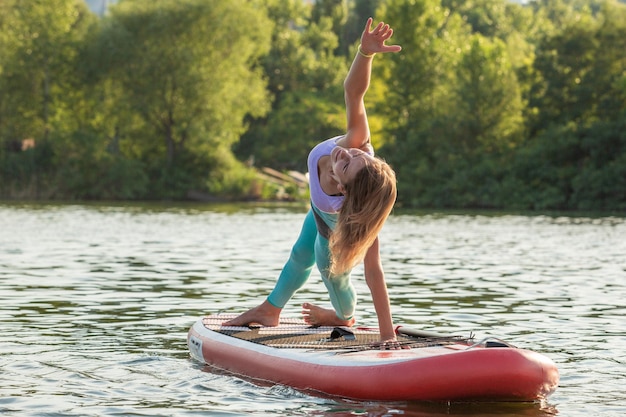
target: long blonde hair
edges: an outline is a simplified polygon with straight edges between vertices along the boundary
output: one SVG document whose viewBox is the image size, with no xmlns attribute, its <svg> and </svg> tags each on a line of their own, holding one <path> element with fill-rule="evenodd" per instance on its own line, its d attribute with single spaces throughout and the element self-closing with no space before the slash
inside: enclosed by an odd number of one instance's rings
<svg viewBox="0 0 626 417">
<path fill-rule="evenodd" d="M 348 271 L 364 258 L 366 252 L 376 239 L 392 209 L 397 196 L 396 181 L 395 173 L 387 163 L 379 158 L 370 159 L 350 183 L 344 184 L 345 196 L 342 206 L 338 214 L 337 224 L 330 237 L 329 245 L 331 254 L 330 274 L 338 275 Z"/>
</svg>

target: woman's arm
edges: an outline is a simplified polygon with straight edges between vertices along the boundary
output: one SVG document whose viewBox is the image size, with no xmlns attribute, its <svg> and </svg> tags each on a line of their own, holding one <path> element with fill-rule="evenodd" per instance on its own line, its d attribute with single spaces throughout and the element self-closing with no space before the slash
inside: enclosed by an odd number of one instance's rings
<svg viewBox="0 0 626 417">
<path fill-rule="evenodd" d="M 365 151 L 371 150 L 369 126 L 363 98 L 370 85 L 372 62 L 375 53 L 398 52 L 402 48 L 397 45 L 385 45 L 385 41 L 391 37 L 394 30 L 382 22 L 371 30 L 372 18 L 369 17 L 361 37 L 361 44 L 344 82 L 344 94 L 347 118 L 347 135 L 338 142 L 340 146 L 348 148 L 359 148 Z"/>
<path fill-rule="evenodd" d="M 364 271 L 366 282 L 370 290 L 378 319 L 381 341 L 395 341 L 396 337 L 391 313 L 391 309 L 379 250 L 379 239 L 377 238 L 368 250 L 364 259 Z"/>
</svg>

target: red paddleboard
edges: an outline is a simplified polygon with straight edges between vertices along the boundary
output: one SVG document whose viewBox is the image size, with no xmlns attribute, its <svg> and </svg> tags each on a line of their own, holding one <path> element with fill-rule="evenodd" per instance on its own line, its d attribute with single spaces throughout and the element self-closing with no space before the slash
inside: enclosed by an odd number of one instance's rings
<svg viewBox="0 0 626 417">
<path fill-rule="evenodd" d="M 436 401 L 536 401 L 544 399 L 556 389 L 559 379 L 558 369 L 549 358 L 533 351 L 517 348 L 499 340 L 490 338 L 477 341 L 470 337 L 448 336 L 414 330 L 401 326 L 397 326 L 398 341 L 402 349 L 384 350 L 376 343 L 379 339 L 378 329 L 358 328 L 311 327 L 296 319 L 283 319 L 278 327 L 232 327 L 220 325 L 236 315 L 211 315 L 198 320 L 188 331 L 188 347 L 193 358 L 211 366 L 243 378 L 261 383 L 281 384 L 307 393 L 361 400 L 396 401 L 401 400 Z"/>
</svg>

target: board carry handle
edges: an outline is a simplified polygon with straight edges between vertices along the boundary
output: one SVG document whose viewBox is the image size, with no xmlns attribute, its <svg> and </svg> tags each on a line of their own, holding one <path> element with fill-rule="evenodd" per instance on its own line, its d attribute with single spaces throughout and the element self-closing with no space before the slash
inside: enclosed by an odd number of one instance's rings
<svg viewBox="0 0 626 417">
<path fill-rule="evenodd" d="M 356 336 L 355 335 L 350 329 L 342 327 L 335 327 L 331 333 L 330 338 L 330 340 L 335 340 L 341 338 L 345 339 L 346 340 L 356 340 Z"/>
</svg>

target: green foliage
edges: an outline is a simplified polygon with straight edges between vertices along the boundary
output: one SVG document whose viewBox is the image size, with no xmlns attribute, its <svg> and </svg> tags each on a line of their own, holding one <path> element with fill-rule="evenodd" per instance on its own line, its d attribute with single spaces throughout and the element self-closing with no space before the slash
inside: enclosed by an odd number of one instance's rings
<svg viewBox="0 0 626 417">
<path fill-rule="evenodd" d="M 270 2 L 269 16 L 278 16 L 272 37 L 272 48 L 262 62 L 270 90 L 274 96 L 271 112 L 265 117 L 251 120 L 248 129 L 235 149 L 238 157 L 253 161 L 256 166 L 271 166 L 278 169 L 291 169 L 306 170 L 306 158 L 312 146 L 321 140 L 331 136 L 341 134 L 345 129 L 345 115 L 342 82 L 348 68 L 344 58 L 336 55 L 339 40 L 333 29 L 335 8 L 330 6 L 337 2 L 320 3 L 315 10 L 315 18 L 310 18 L 311 9 L 304 9 L 300 0 L 281 0 Z M 322 13 L 327 9 L 331 15 L 327 16 Z"/>
<path fill-rule="evenodd" d="M 231 146 L 243 131 L 242 120 L 245 114 L 261 116 L 267 107 L 267 100 L 262 79 L 257 71 L 252 70 L 249 65 L 256 60 L 266 51 L 269 44 L 268 21 L 261 19 L 247 7 L 230 2 L 195 0 L 178 1 L 163 0 L 158 2 L 148 1 L 124 2 L 112 10 L 110 32 L 102 31 L 103 43 L 110 37 L 119 38 L 118 49 L 105 62 L 105 67 L 124 91 L 124 97 L 146 125 L 144 137 L 136 139 L 151 148 L 153 153 L 162 155 L 166 167 L 171 166 L 178 153 L 188 146 L 195 147 Z M 108 48 L 101 48 L 102 55 L 107 54 Z"/>
<path fill-rule="evenodd" d="M 396 168 L 400 205 L 421 207 L 626 210 L 626 6 L 613 0 L 536 0 L 523 5 L 499 0 L 327 0 L 311 3 L 298 0 L 122 0 L 101 19 L 90 13 L 80 0 L 5 0 L 0 2 L 0 198 L 124 199 L 249 198 L 305 197 L 300 189 L 262 181 L 252 165 L 304 171 L 308 152 L 318 141 L 343 132 L 345 125 L 342 81 L 352 60 L 364 23 L 369 15 L 392 24 L 395 32 L 392 42 L 403 46 L 402 53 L 380 55 L 374 58 L 372 83 L 366 99 L 373 141 L 379 153 Z"/>
<path fill-rule="evenodd" d="M 391 85 L 387 99 L 389 113 L 402 115 L 395 125 L 388 126 L 389 136 L 396 139 L 386 144 L 383 151 L 398 173 L 399 178 L 407 177 L 412 180 L 399 184 L 401 200 L 413 205 L 488 207 L 497 205 L 493 192 L 486 188 L 498 174 L 495 168 L 503 153 L 514 147 L 521 140 L 523 124 L 520 88 L 504 42 L 497 38 L 488 38 L 478 33 L 471 35 L 470 29 L 459 15 L 451 15 L 449 10 L 441 8 L 436 1 L 417 2 L 419 7 L 408 1 L 389 2 L 388 9 L 395 5 L 394 14 L 387 19 L 402 23 L 397 33 L 416 27 L 406 40 L 401 34 L 399 43 L 409 50 L 395 57 L 388 74 Z"/>
<path fill-rule="evenodd" d="M 610 122 L 599 121 L 586 127 L 572 123 L 548 128 L 517 153 L 515 161 L 511 166 L 511 174 L 507 179 L 509 183 L 507 189 L 511 194 L 511 206 L 527 209 L 624 210 L 626 206 L 626 166 L 624 162 L 626 155 L 626 123 L 623 118 Z"/>
<path fill-rule="evenodd" d="M 543 76 L 543 81 L 534 87 L 534 97 L 530 105 L 543 109 L 535 121 L 534 129 L 538 130 L 552 123 L 558 124 L 573 120 L 579 122 L 600 119 L 616 119 L 626 106 L 623 93 L 618 86 L 623 82 L 626 65 L 626 11 L 622 7 L 614 9 L 608 8 L 595 21 L 589 21 L 589 17 L 571 24 L 560 33 L 546 39 L 540 44 L 535 66 Z"/>
<path fill-rule="evenodd" d="M 522 102 L 518 83 L 503 42 L 496 38 L 490 41 L 477 33 L 470 38 L 470 44 L 457 67 L 455 96 L 456 110 L 453 115 L 454 124 L 458 126 L 454 141 L 456 147 L 463 147 L 468 154 L 477 151 L 487 153 L 515 147 L 521 136 L 522 122 Z"/>
<path fill-rule="evenodd" d="M 489 0 L 444 2 L 450 9 L 441 8 L 437 1 L 388 1 L 384 18 L 393 22 L 404 49 L 383 72 L 390 92 L 386 95 L 388 136 L 393 138 L 382 150 L 398 172 L 401 203 L 414 206 L 459 207 L 503 207 L 533 209 L 624 209 L 624 193 L 619 191 L 622 184 L 624 151 L 614 125 L 623 118 L 625 102 L 623 92 L 625 57 L 624 8 L 608 1 L 600 7 L 585 7 L 578 3 L 550 2 L 549 7 L 533 9 Z M 602 164 L 591 163 L 593 155 L 610 143 L 613 157 Z M 545 16 L 558 17 L 561 27 L 546 23 Z"/>
<path fill-rule="evenodd" d="M 5 141 L 27 138 L 47 139 L 50 132 L 57 131 L 61 132 L 68 131 L 67 118 L 71 118 L 72 80 L 71 76 L 77 45 L 91 19 L 85 6 L 72 0 L 32 1 L 10 1 L 3 5 L 2 22 L 3 34 L 0 45 L 3 64 L 0 80 L 0 134 Z"/>
<path fill-rule="evenodd" d="M 10 57 L 10 65 L 1 71 L 0 89 L 6 92 L 0 100 L 0 133 L 7 144 L 32 136 L 38 142 L 50 139 L 55 149 L 50 176 L 56 178 L 57 186 L 54 195 L 61 198 L 184 198 L 188 189 L 206 190 L 212 167 L 227 166 L 230 174 L 246 171 L 241 163 L 234 164 L 230 149 L 245 129 L 245 115 L 262 116 L 270 106 L 264 78 L 257 65 L 259 58 L 268 51 L 272 24 L 262 11 L 242 3 L 197 0 L 125 1 L 110 9 L 110 15 L 98 22 L 73 0 L 33 1 L 11 2 L 5 6 L 14 18 L 2 20 L 2 26 L 12 30 L 3 42 L 2 55 Z M 232 160 L 227 164 L 214 164 L 225 156 Z M 232 182 L 212 180 L 213 186 Z"/>
<path fill-rule="evenodd" d="M 348 15 L 345 23 L 338 34 L 339 38 L 339 51 L 340 55 L 345 55 L 348 59 L 352 57 L 353 51 L 352 46 L 360 39 L 364 25 L 368 18 L 372 17 L 376 18 L 376 12 L 382 0 L 353 0 L 348 3 Z"/>
<path fill-rule="evenodd" d="M 572 181 L 572 201 L 570 205 L 576 208 L 586 210 L 626 210 L 626 113 L 621 118 L 615 121 L 606 123 L 600 122 L 580 131 L 579 135 L 582 149 L 585 154 L 579 171 Z"/>
<path fill-rule="evenodd" d="M 83 200 L 101 199 L 112 200 L 128 200 L 145 198 L 147 195 L 148 179 L 141 161 L 129 159 L 118 153 L 99 148 L 100 142 L 94 132 L 77 132 L 69 142 L 73 145 L 72 149 L 68 148 L 66 153 L 60 157 L 57 165 L 57 195 L 61 197 Z M 82 175 L 75 175 L 78 171 Z"/>
<path fill-rule="evenodd" d="M 257 144 L 262 142 L 263 146 L 256 146 L 257 152 L 253 154 L 256 165 L 268 165 L 280 169 L 293 169 L 306 172 L 306 159 L 309 152 L 321 139 L 341 134 L 345 126 L 344 108 L 340 105 L 321 100 L 315 93 L 307 92 L 294 92 L 284 95 L 278 108 L 272 112 L 266 123 L 255 131 Z"/>
</svg>

